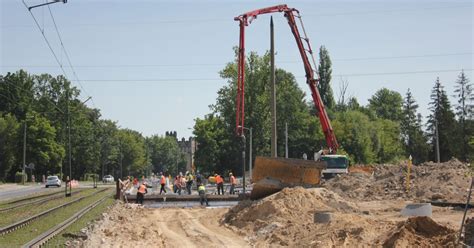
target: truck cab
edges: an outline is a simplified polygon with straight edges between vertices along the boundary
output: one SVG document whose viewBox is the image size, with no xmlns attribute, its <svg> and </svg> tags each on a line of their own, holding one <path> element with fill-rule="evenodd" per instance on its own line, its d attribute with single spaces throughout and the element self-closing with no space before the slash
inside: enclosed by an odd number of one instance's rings
<svg viewBox="0 0 474 248">
<path fill-rule="evenodd" d="M 322 170 L 322 174 L 325 179 L 328 179 L 333 177 L 338 174 L 344 174 L 348 173 L 349 161 L 349 159 L 344 155 L 323 155 L 320 157 L 320 161 L 323 161 L 327 163 L 327 168 Z"/>
</svg>

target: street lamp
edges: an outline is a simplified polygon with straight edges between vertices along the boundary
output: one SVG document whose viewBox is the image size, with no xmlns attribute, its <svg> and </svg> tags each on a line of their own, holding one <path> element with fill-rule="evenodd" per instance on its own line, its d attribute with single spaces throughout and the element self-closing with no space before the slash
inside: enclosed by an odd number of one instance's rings
<svg viewBox="0 0 474 248">
<path fill-rule="evenodd" d="M 243 127 L 239 125 L 239 128 L 246 130 L 248 130 L 250 132 L 250 136 L 249 159 L 249 169 L 250 181 L 252 178 L 252 163 L 253 159 L 252 154 L 253 148 L 252 143 L 253 137 L 252 139 L 253 133 L 253 132 L 252 128 L 249 128 Z"/>
<path fill-rule="evenodd" d="M 46 5 L 53 4 L 59 2 L 63 2 L 64 4 L 67 3 L 67 0 L 53 0 L 52 2 L 48 2 L 41 4 L 28 7 L 28 10 L 31 11 L 31 9 L 38 7 L 44 6 Z M 26 2 L 25 4 L 24 0 L 23 1 L 23 2 L 26 6 Z"/>
</svg>

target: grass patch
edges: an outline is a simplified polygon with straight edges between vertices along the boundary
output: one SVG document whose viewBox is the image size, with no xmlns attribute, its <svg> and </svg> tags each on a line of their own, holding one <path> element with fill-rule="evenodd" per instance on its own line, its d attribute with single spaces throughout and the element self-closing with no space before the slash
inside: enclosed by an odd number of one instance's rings
<svg viewBox="0 0 474 248">
<path fill-rule="evenodd" d="M 2 212 L 2 218 L 0 218 L 0 226 L 5 226 L 34 215 L 57 206 L 74 200 L 78 198 L 83 196 L 88 195 L 96 190 L 88 189 L 66 198 L 64 195 L 62 198 L 55 199 L 39 204 L 30 204 L 14 209 Z"/>
<path fill-rule="evenodd" d="M 108 208 L 110 206 L 115 202 L 113 196 L 111 196 L 105 200 L 95 208 L 91 210 L 82 217 L 60 233 L 54 238 L 49 241 L 48 242 L 45 247 L 63 247 L 67 240 L 73 240 L 80 233 L 81 229 L 85 228 L 90 223 L 101 218 L 102 213 L 104 213 Z"/>
<path fill-rule="evenodd" d="M 19 247 L 33 239 L 42 233 L 48 230 L 58 224 L 62 222 L 88 205 L 106 195 L 111 195 L 112 191 L 108 190 L 98 194 L 75 203 L 67 207 L 59 209 L 55 211 L 51 214 L 49 214 L 25 227 L 19 229 L 11 233 L 9 233 L 0 237 L 0 247 Z M 94 192 L 91 190 L 86 192 L 91 195 Z"/>
</svg>

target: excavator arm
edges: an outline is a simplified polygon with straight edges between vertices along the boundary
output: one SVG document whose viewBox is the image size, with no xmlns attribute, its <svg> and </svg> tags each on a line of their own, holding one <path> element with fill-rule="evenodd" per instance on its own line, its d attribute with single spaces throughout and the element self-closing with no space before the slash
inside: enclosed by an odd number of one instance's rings
<svg viewBox="0 0 474 248">
<path fill-rule="evenodd" d="M 283 12 L 287 20 L 298 47 L 300 55 L 302 59 L 305 71 L 307 84 L 310 88 L 312 97 L 316 108 L 330 153 L 336 153 L 339 146 L 329 119 L 317 87 L 320 78 L 315 79 L 316 69 L 316 65 L 310 43 L 306 35 L 299 11 L 286 5 L 278 5 L 273 7 L 263 8 L 245 13 L 234 18 L 234 20 L 239 21 L 240 31 L 238 57 L 238 68 L 236 110 L 236 134 L 241 137 L 244 127 L 244 109 L 245 105 L 244 101 L 245 93 L 245 27 L 249 25 L 258 15 L 279 12 Z M 301 35 L 295 18 L 299 18 L 304 36 Z M 313 60 L 314 70 L 308 57 L 308 52 Z M 308 45 L 306 49 L 304 42 Z"/>
</svg>

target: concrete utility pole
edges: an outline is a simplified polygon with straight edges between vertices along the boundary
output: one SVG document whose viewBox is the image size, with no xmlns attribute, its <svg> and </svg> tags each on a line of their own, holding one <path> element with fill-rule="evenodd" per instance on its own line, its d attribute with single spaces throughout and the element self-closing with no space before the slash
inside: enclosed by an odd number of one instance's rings
<svg viewBox="0 0 474 248">
<path fill-rule="evenodd" d="M 242 169 L 243 174 L 242 176 L 243 192 L 245 195 L 246 190 L 246 186 L 245 167 L 245 160 L 246 142 L 246 138 L 244 134 L 242 132 L 241 140 L 242 138 L 242 143 L 243 147 L 242 152 Z"/>
<path fill-rule="evenodd" d="M 440 159 L 439 142 L 439 137 L 438 126 L 438 122 L 436 118 L 435 122 L 435 126 L 436 130 L 435 129 L 436 137 L 436 155 L 437 163 L 440 163 Z"/>
<path fill-rule="evenodd" d="M 27 127 L 26 118 L 25 116 L 24 129 L 23 150 L 23 159 L 22 180 L 22 184 L 25 184 L 25 175 L 26 157 L 26 141 Z"/>
<path fill-rule="evenodd" d="M 72 178 L 72 158 L 71 139 L 71 125 L 70 106 L 70 99 L 69 90 L 66 91 L 67 103 L 67 119 L 68 125 L 67 123 L 68 131 L 68 154 L 69 174 L 69 180 L 66 180 L 66 197 L 70 197 L 72 194 L 72 183 L 69 182 L 71 182 Z M 67 186 L 68 182 L 70 183 L 69 185 L 69 194 L 67 191 L 68 187 Z"/>
<path fill-rule="evenodd" d="M 273 20 L 271 16 L 270 27 L 270 34 L 271 46 L 270 50 L 271 56 L 271 70 L 270 74 L 271 86 L 271 114 L 272 118 L 271 139 L 271 157 L 277 157 L 277 140 L 276 113 L 276 100 L 275 73 L 274 42 L 274 29 Z"/>
<path fill-rule="evenodd" d="M 286 121 L 285 126 L 285 158 L 288 158 L 288 124 Z"/>
<path fill-rule="evenodd" d="M 253 157 L 251 156 L 253 156 L 252 151 L 252 138 L 253 140 L 252 134 L 253 136 L 252 132 L 252 128 L 248 129 L 250 130 L 250 140 L 249 157 L 249 178 L 250 176 L 249 180 L 252 180 L 252 161 Z"/>
</svg>

